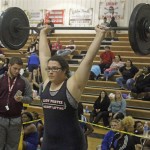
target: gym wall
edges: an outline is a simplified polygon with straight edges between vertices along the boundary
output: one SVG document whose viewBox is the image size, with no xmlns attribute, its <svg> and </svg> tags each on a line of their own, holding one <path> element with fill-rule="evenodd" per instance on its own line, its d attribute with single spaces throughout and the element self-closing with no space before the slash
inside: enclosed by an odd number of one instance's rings
<svg viewBox="0 0 150 150">
<path fill-rule="evenodd" d="M 118 25 L 121 26 L 128 26 L 129 21 L 131 13 L 133 9 L 137 4 L 142 3 L 150 3 L 150 0 L 0 0 L 0 10 L 2 11 L 8 8 L 9 7 L 19 7 L 24 10 L 40 10 L 45 9 L 52 10 L 61 9 L 65 9 L 64 24 L 63 26 L 69 26 L 69 10 L 70 8 L 75 9 L 84 9 L 93 8 L 93 21 L 91 26 L 94 26 L 102 22 L 102 18 L 101 20 L 98 20 L 99 8 L 99 2 L 104 2 L 102 1 L 111 2 L 121 2 L 119 1 L 125 2 L 124 18 L 122 19 L 117 20 Z M 87 31 L 90 32 L 95 32 L 93 31 Z M 61 25 L 57 25 L 55 26 L 59 26 Z M 75 32 L 77 32 L 76 30 Z"/>
</svg>

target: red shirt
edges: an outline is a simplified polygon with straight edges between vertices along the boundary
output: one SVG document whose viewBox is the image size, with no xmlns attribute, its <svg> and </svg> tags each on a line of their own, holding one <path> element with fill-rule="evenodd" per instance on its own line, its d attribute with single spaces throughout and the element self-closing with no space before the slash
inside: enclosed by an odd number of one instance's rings
<svg viewBox="0 0 150 150">
<path fill-rule="evenodd" d="M 53 45 L 52 43 L 52 50 L 58 50 L 62 49 L 62 44 L 58 43 L 54 43 Z"/>
<path fill-rule="evenodd" d="M 111 64 L 114 58 L 115 58 L 115 54 L 114 53 L 110 51 L 105 51 L 107 52 L 104 52 L 100 54 L 100 58 L 102 59 L 102 64 Z"/>
</svg>

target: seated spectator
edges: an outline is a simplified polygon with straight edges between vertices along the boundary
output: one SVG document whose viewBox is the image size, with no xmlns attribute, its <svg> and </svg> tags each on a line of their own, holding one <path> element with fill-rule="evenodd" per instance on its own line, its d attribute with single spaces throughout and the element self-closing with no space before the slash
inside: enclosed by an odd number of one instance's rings
<svg viewBox="0 0 150 150">
<path fill-rule="evenodd" d="M 35 51 L 33 54 L 32 52 L 28 59 L 28 68 L 29 72 L 33 72 L 34 69 L 38 69 L 39 65 L 40 67 L 40 62 L 39 57 Z"/>
<path fill-rule="evenodd" d="M 88 143 L 87 136 L 93 132 L 94 130 L 92 126 L 90 124 L 86 123 L 87 122 L 87 118 L 83 115 L 83 106 L 81 102 L 79 102 L 78 105 L 78 116 L 79 120 L 84 121 L 84 122 L 80 122 L 80 124 L 81 128 L 84 133 L 86 141 L 86 147 L 88 150 Z"/>
<path fill-rule="evenodd" d="M 100 77 L 101 71 L 101 70 L 99 65 L 92 65 L 92 67 L 90 73 L 89 80 L 96 80 Z"/>
<path fill-rule="evenodd" d="M 44 26 L 44 19 L 41 19 L 39 23 L 37 25 L 38 28 L 40 28 Z"/>
<path fill-rule="evenodd" d="M 106 92 L 107 91 L 101 91 L 100 95 L 99 96 L 94 103 L 93 108 L 94 108 L 90 114 L 90 122 L 93 123 L 97 124 L 103 116 L 103 112 L 106 112 L 107 111 L 110 104 L 110 100 Z M 105 122 L 104 123 L 104 125 L 106 125 Z M 104 118 L 102 119 L 104 120 Z"/>
<path fill-rule="evenodd" d="M 32 73 L 32 82 L 33 90 L 37 91 L 38 96 L 39 94 L 39 89 L 40 85 L 42 82 L 42 77 L 40 72 L 40 68 L 36 69 L 34 69 Z"/>
<path fill-rule="evenodd" d="M 99 64 L 101 71 L 101 73 L 103 73 L 105 69 L 109 68 L 112 63 L 113 59 L 115 58 L 115 54 L 111 51 L 109 46 L 105 46 L 105 51 L 100 54 L 100 64 Z"/>
<path fill-rule="evenodd" d="M 47 24 L 51 26 L 53 29 L 52 28 L 48 34 L 48 35 L 52 35 L 50 34 L 55 33 L 54 24 L 55 23 L 53 23 L 51 18 L 50 17 Z"/>
<path fill-rule="evenodd" d="M 124 62 L 121 61 L 121 59 L 120 55 L 116 55 L 118 56 L 115 56 L 115 58 L 112 63 L 108 69 L 105 69 L 104 73 L 104 77 L 106 80 L 106 81 L 111 77 L 117 73 L 118 73 L 118 70 L 119 68 L 124 66 Z"/>
<path fill-rule="evenodd" d="M 27 124 L 23 124 L 24 137 L 23 140 L 23 150 L 37 150 L 38 142 L 38 134 L 36 126 L 35 127 L 34 123 L 29 123 Z M 27 112 L 23 112 L 22 115 L 22 121 L 23 123 L 28 122 L 33 120 L 33 117 L 31 113 Z"/>
<path fill-rule="evenodd" d="M 8 71 L 9 58 L 4 58 L 2 62 L 0 64 L 0 75 L 4 74 L 7 70 Z"/>
<path fill-rule="evenodd" d="M 135 83 L 132 89 L 131 90 L 132 93 L 131 94 L 132 96 L 133 94 L 134 98 L 140 98 L 141 96 L 146 99 L 149 100 L 150 100 L 150 67 L 143 67 L 143 70 L 140 71 L 136 74 L 138 74 L 135 80 Z"/>
<path fill-rule="evenodd" d="M 109 27 L 117 27 L 117 22 L 115 21 L 115 17 L 112 17 L 109 25 L 111 26 Z M 116 30 L 111 30 L 110 33 L 111 31 L 111 36 L 112 40 L 116 40 L 115 39 Z"/>
<path fill-rule="evenodd" d="M 33 118 L 34 120 L 39 120 L 39 121 L 36 121 L 35 124 L 36 127 L 38 132 L 38 137 L 39 143 L 40 145 L 40 140 L 43 136 L 44 126 L 42 120 L 41 120 L 38 119 L 42 119 L 40 118 L 38 113 L 34 111 L 33 113 L 32 111 Z"/>
<path fill-rule="evenodd" d="M 107 21 L 107 18 L 105 17 L 104 16 L 103 21 L 101 24 L 103 26 L 110 27 L 110 25 Z M 105 38 L 106 40 L 109 36 L 109 31 L 105 31 Z"/>
<path fill-rule="evenodd" d="M 58 50 L 62 50 L 62 44 L 60 42 L 59 38 L 57 38 L 55 43 L 52 44 L 52 57 L 57 51 Z"/>
<path fill-rule="evenodd" d="M 65 49 L 59 50 L 55 53 L 59 56 L 65 56 L 70 54 L 74 51 L 76 50 L 76 45 L 74 44 L 74 40 L 70 40 L 69 43 L 70 44 L 65 46 L 67 47 L 63 48 Z"/>
<path fill-rule="evenodd" d="M 123 67 L 119 68 L 118 73 L 122 76 L 117 78 L 116 77 L 116 81 L 118 85 L 119 85 L 121 89 L 126 89 L 127 87 L 127 90 L 131 90 L 135 81 L 136 73 L 140 70 L 135 66 L 133 65 L 131 60 L 129 59 L 128 59 Z"/>
<path fill-rule="evenodd" d="M 133 139 L 134 137 L 134 139 L 136 150 L 142 150 L 140 149 L 145 150 L 149 150 L 150 148 L 150 140 L 145 140 L 144 145 L 140 142 L 142 142 L 142 138 L 134 136 Z M 134 133 L 138 135 L 143 135 L 143 127 L 144 127 L 141 121 L 135 121 L 134 129 Z"/>
<path fill-rule="evenodd" d="M 109 124 L 109 120 L 110 118 L 119 119 L 123 119 L 124 117 L 125 115 L 126 117 L 126 102 L 122 97 L 122 95 L 120 91 L 116 91 L 115 95 L 113 94 L 109 95 L 110 101 L 111 101 L 109 107 L 108 106 L 108 111 L 104 112 L 103 113 L 102 115 L 104 119 L 103 119 L 105 127 L 106 126 L 110 125 Z M 111 96 L 112 95 L 114 96 Z"/>
<path fill-rule="evenodd" d="M 135 150 L 135 145 L 133 137 L 131 135 L 120 132 L 118 132 L 114 135 L 110 148 L 110 150 Z M 118 123 L 120 124 L 119 130 L 132 133 L 134 132 L 134 119 L 130 116 L 128 116 L 126 117 Z"/>
<path fill-rule="evenodd" d="M 110 148 L 110 146 L 112 142 L 113 138 L 116 133 L 116 131 L 112 130 L 109 131 L 107 132 L 104 137 L 102 141 L 101 148 L 101 150 L 109 150 Z M 119 125 L 117 124 L 119 124 L 119 120 L 116 119 L 112 119 L 110 123 L 110 125 L 111 129 L 119 130 L 117 129 L 119 129 Z"/>
</svg>

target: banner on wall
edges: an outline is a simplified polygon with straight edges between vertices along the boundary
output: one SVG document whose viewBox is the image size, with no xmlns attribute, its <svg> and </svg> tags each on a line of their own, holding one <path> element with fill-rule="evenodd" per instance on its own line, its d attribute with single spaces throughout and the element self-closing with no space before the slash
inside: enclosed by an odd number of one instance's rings
<svg viewBox="0 0 150 150">
<path fill-rule="evenodd" d="M 105 2 L 107 1 L 103 2 L 100 2 L 99 5 L 99 19 L 103 19 L 104 17 L 108 17 L 106 18 L 111 19 L 111 17 L 115 17 L 116 20 L 119 20 L 124 18 L 125 5 L 125 1 L 116 2 L 110 1 Z"/>
<path fill-rule="evenodd" d="M 40 21 L 41 20 L 43 19 L 43 10 L 39 10 L 35 11 L 36 10 L 31 10 L 29 11 L 25 10 L 25 12 L 29 20 L 30 26 L 35 27 L 33 26 L 37 26 L 37 25 Z"/>
<path fill-rule="evenodd" d="M 87 26 L 92 25 L 93 12 L 93 8 L 88 8 L 90 9 L 70 9 L 69 14 L 69 25 L 74 26 Z"/>
<path fill-rule="evenodd" d="M 51 19 L 54 24 L 64 24 L 64 10 L 45 10 L 44 13 L 45 22 L 48 22 L 49 18 Z"/>
</svg>

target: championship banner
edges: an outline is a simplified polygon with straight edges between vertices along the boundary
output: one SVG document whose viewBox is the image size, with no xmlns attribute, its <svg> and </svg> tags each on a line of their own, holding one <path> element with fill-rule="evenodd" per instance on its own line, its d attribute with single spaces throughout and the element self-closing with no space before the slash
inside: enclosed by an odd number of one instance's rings
<svg viewBox="0 0 150 150">
<path fill-rule="evenodd" d="M 112 1 L 108 2 L 100 2 L 99 5 L 99 19 L 103 19 L 105 17 L 109 19 L 112 19 L 110 18 L 115 17 L 115 20 L 119 20 L 124 18 L 125 5 L 125 1 L 115 2 Z"/>
<path fill-rule="evenodd" d="M 45 22 L 47 23 L 50 18 L 54 24 L 64 24 L 64 11 L 66 10 L 44 10 L 44 14 Z"/>
<path fill-rule="evenodd" d="M 70 9 L 69 16 L 69 25 L 74 26 L 84 26 L 82 27 L 92 25 L 93 13 L 93 8 L 88 8 L 90 9 Z"/>
<path fill-rule="evenodd" d="M 43 10 L 36 10 L 38 11 L 33 10 L 35 11 L 31 10 L 29 11 L 25 10 L 25 12 L 29 20 L 29 21 L 31 27 L 36 27 L 39 22 L 43 19 Z"/>
</svg>

